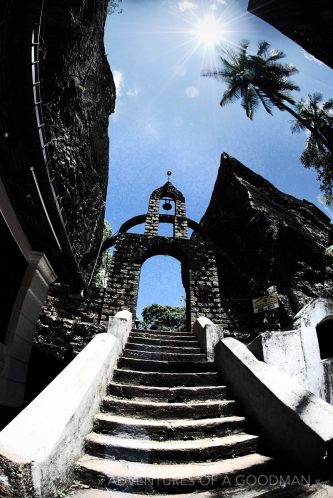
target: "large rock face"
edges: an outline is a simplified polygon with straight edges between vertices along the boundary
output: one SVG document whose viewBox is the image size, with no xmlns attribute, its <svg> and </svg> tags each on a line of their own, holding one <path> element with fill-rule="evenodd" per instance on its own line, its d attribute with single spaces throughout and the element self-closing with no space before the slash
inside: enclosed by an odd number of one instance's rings
<svg viewBox="0 0 333 498">
<path fill-rule="evenodd" d="M 2 0 L 0 4 L 1 46 L 0 69 L 0 137 L 0 174 L 11 202 L 33 249 L 46 254 L 58 277 L 79 287 L 83 287 L 85 279 L 83 259 L 88 252 L 98 248 L 102 235 L 108 173 L 108 156 L 109 144 L 107 130 L 109 114 L 114 110 L 115 86 L 105 52 L 103 39 L 108 0 L 52 0 L 43 2 L 39 0 Z"/>
<path fill-rule="evenodd" d="M 96 1 L 92 0 L 58 0 L 54 2 L 45 2 L 43 22 L 43 54 L 40 71 L 42 84 L 42 94 L 47 137 L 49 142 L 49 151 L 56 189 L 60 197 L 67 229 L 75 255 L 80 263 L 85 254 L 100 242 L 103 228 L 105 199 L 108 180 L 108 163 L 109 143 L 107 130 L 109 114 L 114 111 L 115 95 L 115 87 L 105 52 L 103 39 L 107 5 L 107 0 Z"/>
<path fill-rule="evenodd" d="M 242 340 L 249 340 L 261 330 L 290 327 L 291 318 L 306 304 L 312 299 L 317 297 L 331 295 L 333 290 L 333 275 L 331 262 L 325 255 L 325 248 L 332 243 L 332 228 L 329 218 L 315 206 L 305 200 L 299 200 L 278 190 L 269 182 L 249 169 L 233 158 L 223 153 L 217 179 L 209 206 L 201 222 L 218 248 L 218 266 L 222 299 L 229 318 L 230 332 Z M 271 286 L 277 286 L 280 305 L 278 310 L 254 316 L 252 308 L 252 299 L 266 294 L 266 289 Z"/>
</svg>

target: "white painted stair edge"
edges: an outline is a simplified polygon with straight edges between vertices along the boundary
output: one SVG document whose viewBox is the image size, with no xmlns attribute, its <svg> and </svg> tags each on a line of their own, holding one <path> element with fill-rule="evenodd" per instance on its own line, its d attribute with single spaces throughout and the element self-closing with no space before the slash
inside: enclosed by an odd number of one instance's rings
<svg viewBox="0 0 333 498">
<path fill-rule="evenodd" d="M 258 360 L 244 344 L 234 338 L 228 337 L 218 342 L 215 348 L 215 364 L 225 384 L 231 388 L 233 396 L 241 405 L 243 415 L 256 423 L 259 435 L 265 438 L 273 455 L 282 457 L 291 466 L 303 469 L 319 469 L 326 458 L 333 459 L 333 406 L 315 395 L 294 380 L 288 375 L 273 366 Z"/>
<path fill-rule="evenodd" d="M 92 430 L 94 416 L 98 412 L 100 403 L 105 394 L 107 385 L 132 328 L 132 314 L 127 311 L 121 311 L 109 320 L 108 332 L 96 335 L 91 341 L 76 357 L 17 417 L 0 432 L 0 486 L 1 496 L 28 498 L 36 497 L 49 498 L 71 478 L 71 472 L 83 449 L 85 436 Z"/>
</svg>

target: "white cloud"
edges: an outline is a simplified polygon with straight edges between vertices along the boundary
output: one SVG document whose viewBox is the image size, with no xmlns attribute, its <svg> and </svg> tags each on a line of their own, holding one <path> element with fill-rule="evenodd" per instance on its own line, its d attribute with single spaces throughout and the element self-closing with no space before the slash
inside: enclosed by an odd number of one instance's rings
<svg viewBox="0 0 333 498">
<path fill-rule="evenodd" d="M 315 62 L 320 65 L 323 66 L 324 64 L 323 62 L 319 60 L 311 54 L 307 52 L 304 49 L 303 52 L 304 57 L 310 61 Z"/>
<path fill-rule="evenodd" d="M 222 4 L 223 5 L 227 4 L 227 0 L 215 0 L 216 2 Z"/>
<path fill-rule="evenodd" d="M 216 11 L 218 7 L 217 6 L 216 4 L 212 4 L 209 6 L 210 10 L 215 11 Z"/>
<path fill-rule="evenodd" d="M 113 70 L 113 74 L 114 82 L 116 87 L 116 91 L 117 97 L 120 97 L 123 93 L 124 82 L 123 78 L 123 74 L 121 71 L 117 70 Z"/>
<path fill-rule="evenodd" d="M 198 6 L 197 4 L 190 1 L 184 0 L 186 1 L 178 2 L 178 8 L 183 12 L 185 12 L 187 10 L 194 10 L 198 8 Z"/>
<path fill-rule="evenodd" d="M 191 86 L 192 87 L 187 87 L 185 90 L 185 95 L 189 98 L 194 99 L 192 98 L 197 98 L 199 94 L 199 91 L 197 87 Z"/>
<path fill-rule="evenodd" d="M 138 96 L 139 92 L 140 91 L 136 88 L 132 88 L 130 89 L 126 92 L 126 94 L 127 96 L 134 97 Z"/>
</svg>

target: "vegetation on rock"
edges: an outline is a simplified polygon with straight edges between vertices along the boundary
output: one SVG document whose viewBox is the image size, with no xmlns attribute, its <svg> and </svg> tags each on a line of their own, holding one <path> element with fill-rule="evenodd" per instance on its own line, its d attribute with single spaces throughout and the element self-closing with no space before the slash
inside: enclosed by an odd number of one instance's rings
<svg viewBox="0 0 333 498">
<path fill-rule="evenodd" d="M 122 11 L 120 5 L 122 2 L 122 0 L 108 0 L 108 14 L 112 14 L 116 12 L 121 13 Z"/>
<path fill-rule="evenodd" d="M 105 287 L 106 285 L 107 271 L 112 261 L 112 254 L 107 250 L 102 253 L 101 263 L 96 273 L 94 281 L 95 285 L 99 287 Z M 110 224 L 105 219 L 104 223 L 103 234 L 103 241 L 112 236 L 112 230 Z"/>
</svg>

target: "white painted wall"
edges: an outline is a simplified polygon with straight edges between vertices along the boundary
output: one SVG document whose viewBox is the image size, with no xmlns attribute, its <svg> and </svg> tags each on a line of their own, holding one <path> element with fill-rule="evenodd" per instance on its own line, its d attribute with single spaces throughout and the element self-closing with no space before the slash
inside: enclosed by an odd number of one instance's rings
<svg viewBox="0 0 333 498">
<path fill-rule="evenodd" d="M 316 327 L 325 318 L 333 316 L 333 300 L 321 298 L 314 300 L 306 306 L 294 317 L 294 329 L 289 331 L 274 331 L 262 333 L 248 345 L 249 350 L 253 352 L 257 358 L 277 367 L 315 394 L 328 402 L 333 403 L 333 358 L 321 360 Z M 332 341 L 333 339 L 333 326 L 332 328 Z"/>
<path fill-rule="evenodd" d="M 207 361 L 214 361 L 214 349 L 216 345 L 219 341 L 223 339 L 223 329 L 221 325 L 216 325 L 209 319 L 205 317 L 199 317 L 195 322 L 193 326 L 193 333 L 197 338 L 201 348 L 202 352 L 206 354 Z"/>
<path fill-rule="evenodd" d="M 264 437 L 272 452 L 287 461 L 293 467 L 299 467 L 303 469 L 320 469 L 326 457 L 333 458 L 333 407 L 306 389 L 280 370 L 262 361 L 258 361 L 245 345 L 233 338 L 229 337 L 219 342 L 215 349 L 215 359 L 216 365 L 224 381 L 232 391 L 233 395 L 241 405 L 243 413 L 255 422 L 260 434 Z"/>
</svg>

